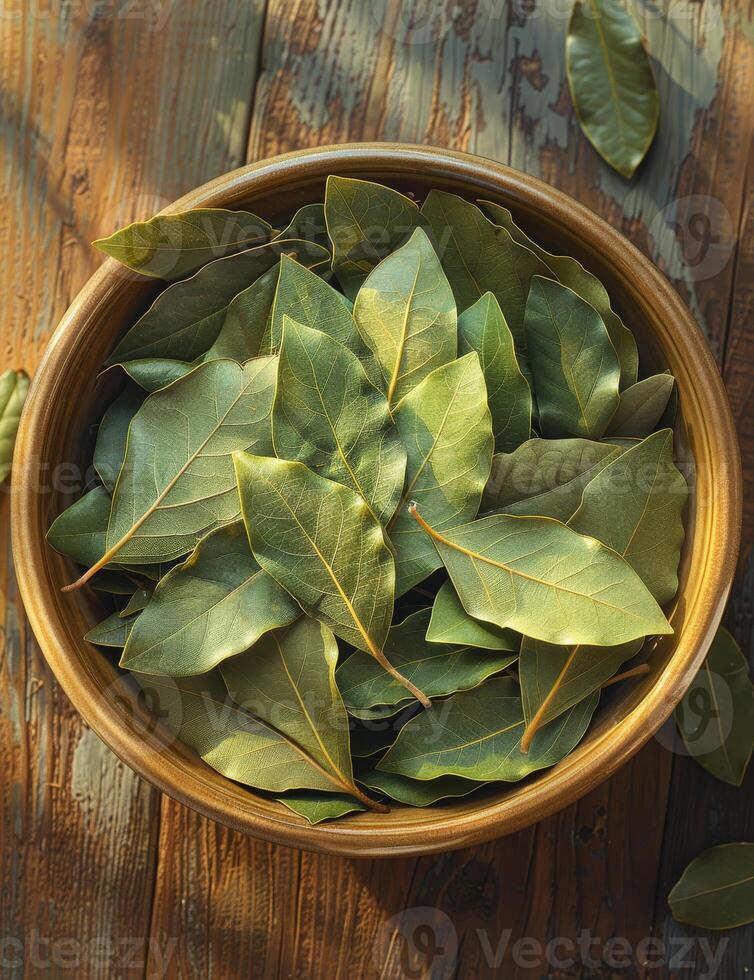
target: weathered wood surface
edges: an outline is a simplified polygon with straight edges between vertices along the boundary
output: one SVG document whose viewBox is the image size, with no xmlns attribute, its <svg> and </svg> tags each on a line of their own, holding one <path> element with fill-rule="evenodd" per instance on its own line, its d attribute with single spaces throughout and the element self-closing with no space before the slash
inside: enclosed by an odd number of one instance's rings
<svg viewBox="0 0 754 980">
<path fill-rule="evenodd" d="M 33 367 L 58 317 L 96 263 L 87 241 L 132 217 L 141 217 L 198 183 L 244 161 L 299 147 L 351 139 L 391 139 L 441 144 L 480 153 L 547 178 L 609 219 L 661 265 L 702 322 L 724 370 L 741 434 L 748 485 L 754 480 L 754 433 L 752 429 L 754 233 L 751 94 L 754 78 L 751 5 L 711 0 L 657 6 L 637 3 L 655 58 L 664 114 L 660 136 L 637 180 L 627 184 L 604 167 L 577 129 L 564 82 L 563 39 L 568 5 L 478 0 L 430 3 L 419 0 L 200 0 L 21 4 L 6 3 L 0 23 L 0 81 L 3 104 L 4 290 L 2 365 Z M 84 727 L 50 676 L 24 620 L 8 559 L 2 567 L 3 650 L 0 701 L 0 843 L 4 888 L 0 905 L 3 976 L 322 977 L 701 976 L 710 950 L 722 953 L 721 977 L 737 977 L 753 967 L 751 928 L 684 949 L 669 944 L 695 933 L 671 922 L 665 901 L 668 889 L 691 856 L 710 844 L 753 835 L 752 791 L 724 788 L 673 749 L 672 733 L 664 733 L 609 782 L 556 817 L 500 842 L 439 857 L 378 863 L 319 857 L 242 838 L 155 794 L 120 764 Z M 730 623 L 748 652 L 752 649 L 750 568 L 731 606 Z M 550 950 L 558 965 L 517 939 L 578 941 L 583 929 L 600 942 L 573 957 L 566 944 Z M 648 938 L 664 940 L 676 962 L 651 971 L 658 954 Z M 0 549 L 7 555 L 7 501 L 2 501 Z M 632 949 L 627 971 L 624 948 L 605 942 L 623 936 Z M 754 511 L 749 510 L 746 534 L 751 541 Z"/>
</svg>

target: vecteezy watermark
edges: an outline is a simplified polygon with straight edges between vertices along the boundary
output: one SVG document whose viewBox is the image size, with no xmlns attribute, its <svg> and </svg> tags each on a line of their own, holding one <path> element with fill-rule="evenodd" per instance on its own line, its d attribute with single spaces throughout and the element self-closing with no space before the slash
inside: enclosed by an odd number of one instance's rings
<svg viewBox="0 0 754 980">
<path fill-rule="evenodd" d="M 731 215 L 724 203 L 717 198 L 705 195 L 690 195 L 673 200 L 654 216 L 648 227 L 649 235 L 655 246 L 655 253 L 672 256 L 675 267 L 668 270 L 671 275 L 679 275 L 682 268 L 686 278 L 696 281 L 703 281 L 714 277 L 724 270 L 732 256 L 736 241 L 736 232 Z"/>
<path fill-rule="evenodd" d="M 626 971 L 663 970 L 657 976 L 671 975 L 676 971 L 694 968 L 696 980 L 711 980 L 718 975 L 729 941 L 722 937 L 714 947 L 707 937 L 673 937 L 666 939 L 650 936 L 633 941 L 621 936 L 602 938 L 583 928 L 575 937 L 557 936 L 544 941 L 533 936 L 515 936 L 512 929 L 507 928 L 495 935 L 485 928 L 478 928 L 465 935 L 463 947 L 466 955 L 471 955 L 471 945 L 476 942 L 475 959 L 481 958 L 490 969 L 507 977 L 512 966 L 519 971 L 537 971 L 537 975 L 552 971 L 590 971 L 605 970 Z M 373 949 L 373 962 L 380 972 L 400 980 L 443 980 L 455 974 L 459 956 L 459 936 L 452 919 L 439 908 L 423 906 L 403 910 L 383 922 L 378 932 Z"/>
<path fill-rule="evenodd" d="M 173 937 L 160 942 L 153 937 L 121 936 L 94 936 L 84 940 L 73 937 L 47 936 L 35 928 L 23 937 L 8 936 L 0 938 L 0 972 L 25 969 L 35 971 L 102 971 L 110 975 L 121 975 L 145 971 L 148 966 L 150 978 L 165 977 L 179 941 Z"/>
</svg>

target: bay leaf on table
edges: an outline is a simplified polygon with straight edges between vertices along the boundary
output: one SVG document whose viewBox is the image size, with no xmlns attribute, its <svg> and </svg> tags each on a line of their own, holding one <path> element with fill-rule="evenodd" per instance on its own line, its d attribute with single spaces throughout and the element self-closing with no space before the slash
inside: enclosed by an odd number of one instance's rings
<svg viewBox="0 0 754 980">
<path fill-rule="evenodd" d="M 732 635 L 725 628 L 720 628 L 712 644 L 702 667 L 675 711 L 675 719 L 684 744 L 693 758 L 716 778 L 735 786 L 741 786 L 747 771 L 754 747 L 754 686 L 749 676 L 749 664 Z"/>
<path fill-rule="evenodd" d="M 577 259 L 567 255 L 558 255 L 548 252 L 527 236 L 514 221 L 511 213 L 507 208 L 489 201 L 483 201 L 479 203 L 493 221 L 506 229 L 517 243 L 532 250 L 551 271 L 550 276 L 571 289 L 594 308 L 602 318 L 619 359 L 621 367 L 621 389 L 627 388 L 637 382 L 639 362 L 637 345 L 632 332 L 623 322 L 620 316 L 612 309 L 609 294 L 599 279 L 587 270 Z"/>
<path fill-rule="evenodd" d="M 111 614 L 85 634 L 84 639 L 95 645 L 117 648 L 123 648 L 134 625 L 140 614 L 136 613 L 126 618 L 120 616 L 118 612 Z"/>
<path fill-rule="evenodd" d="M 407 617 L 402 623 L 392 626 L 384 646 L 384 653 L 401 675 L 409 679 L 430 698 L 440 697 L 476 687 L 490 676 L 503 670 L 516 660 L 518 652 L 502 651 L 496 653 L 458 644 L 432 644 L 425 639 L 432 610 L 424 609 Z M 407 701 L 405 688 L 383 670 L 373 658 L 361 651 L 356 651 L 337 668 L 336 679 L 349 713 L 359 717 L 360 710 L 383 706 L 389 706 L 396 710 Z"/>
<path fill-rule="evenodd" d="M 685 532 L 681 515 L 688 499 L 688 485 L 673 461 L 673 430 L 665 429 L 655 433 L 611 462 L 586 486 L 580 506 L 568 523 L 577 532 L 597 538 L 620 555 L 635 569 L 659 604 L 664 605 L 674 597 L 678 588 L 677 571 Z"/>
<path fill-rule="evenodd" d="M 145 392 L 152 393 L 163 388 L 189 373 L 196 366 L 190 362 L 171 358 L 144 358 L 127 361 L 115 366 L 119 367 Z"/>
<path fill-rule="evenodd" d="M 94 451 L 93 462 L 94 467 L 107 490 L 112 493 L 122 466 L 125 455 L 126 441 L 131 420 L 144 402 L 145 396 L 144 391 L 129 382 L 106 410 L 99 425 Z"/>
<path fill-rule="evenodd" d="M 285 316 L 273 413 L 273 441 L 276 453 L 282 459 L 304 463 L 320 475 L 351 488 L 365 500 L 373 517 L 383 525 L 392 517 L 400 499 L 406 468 L 406 452 L 396 429 L 385 397 L 371 385 L 357 356 L 328 334 L 301 324 Z"/>
<path fill-rule="evenodd" d="M 279 282 L 273 306 L 270 323 L 271 342 L 274 349 L 278 349 L 282 341 L 284 321 L 287 317 L 307 327 L 321 331 L 344 346 L 357 357 L 370 382 L 379 390 L 381 386 L 381 372 L 372 354 L 364 342 L 353 319 L 352 312 L 345 297 L 317 275 L 293 259 L 282 257 Z"/>
<path fill-rule="evenodd" d="M 659 116 L 659 99 L 653 72 L 639 26 L 624 5 L 616 0 L 577 0 L 571 14 L 566 41 L 566 70 L 573 103 L 583 132 L 603 159 L 626 179 L 631 177 L 645 156 L 654 138 Z"/>
<path fill-rule="evenodd" d="M 402 682 L 414 696 L 426 704 L 425 696 L 397 673 L 383 653 L 393 613 L 395 582 L 395 563 L 380 524 L 374 519 L 362 497 L 351 489 L 321 477 L 300 463 L 236 452 L 234 459 L 242 512 L 251 548 L 259 564 L 298 601 L 303 610 L 332 629 L 335 634 L 356 648 L 367 651 L 389 672 Z"/>
<path fill-rule="evenodd" d="M 188 559 L 170 570 L 159 583 L 126 645 L 120 665 L 134 671 L 172 676 L 188 676 L 204 673 L 225 660 L 251 648 L 266 632 L 292 623 L 302 612 L 297 604 L 259 565 L 251 554 L 243 522 L 239 521 L 219 528 L 201 539 Z"/>
<path fill-rule="evenodd" d="M 432 189 L 422 207 L 422 214 L 429 223 L 438 254 L 453 291 L 459 313 L 465 311 L 487 292 L 492 292 L 498 302 L 513 336 L 519 365 L 527 376 L 527 339 L 524 327 L 524 317 L 528 292 L 533 276 L 550 276 L 549 268 L 533 252 L 514 241 L 508 231 L 489 220 L 477 206 L 453 194 Z"/>
<path fill-rule="evenodd" d="M 583 439 L 531 439 L 509 454 L 496 454 L 492 460 L 490 477 L 484 491 L 481 507 L 483 512 L 502 512 L 520 516 L 535 516 L 550 517 L 564 522 L 568 521 L 581 502 L 584 488 L 607 464 L 619 456 L 622 450 L 614 445 Z"/>
<path fill-rule="evenodd" d="M 478 789 L 485 784 L 478 781 L 457 776 L 445 776 L 427 780 L 414 779 L 378 769 L 374 769 L 359 776 L 359 781 L 370 789 L 380 792 L 391 799 L 407 805 L 421 807 L 430 805 L 440 800 L 465 796 Z"/>
<path fill-rule="evenodd" d="M 405 487 L 397 510 L 386 528 L 396 554 L 396 595 L 400 596 L 442 565 L 437 551 L 411 518 L 406 508 L 415 498 L 433 524 L 440 528 L 452 527 L 475 516 L 489 475 L 493 446 L 491 419 L 478 355 L 473 352 L 435 370 L 400 402 L 394 414 L 395 425 L 408 455 Z"/>
<path fill-rule="evenodd" d="M 668 373 L 651 376 L 638 382 L 621 392 L 618 406 L 607 430 L 608 435 L 643 438 L 650 435 L 658 425 L 669 403 L 675 384 L 673 376 Z"/>
<path fill-rule="evenodd" d="M 349 744 L 349 725 L 346 711 L 335 681 L 338 647 L 331 629 L 308 617 L 302 617 L 290 626 L 269 632 L 259 640 L 254 649 L 224 662 L 220 669 L 225 684 L 234 701 L 302 750 L 330 783 L 331 788 L 368 802 L 354 784 Z M 308 788 L 322 789 L 320 785 Z"/>
<path fill-rule="evenodd" d="M 362 812 L 367 808 L 353 798 L 344 794 L 328 793 L 318 793 L 303 790 L 296 792 L 290 792 L 277 798 L 279 802 L 295 813 L 303 817 L 312 825 L 316 825 L 325 821 L 339 818 L 353 812 Z"/>
<path fill-rule="evenodd" d="M 570 289 L 552 280 L 534 276 L 526 306 L 525 323 L 530 367 L 534 381 L 534 392 L 538 408 L 541 434 L 546 437 L 577 437 L 597 439 L 604 434 L 619 402 L 620 365 L 603 320 L 595 310 Z"/>
<path fill-rule="evenodd" d="M 279 261 L 265 272 L 247 288 L 236 294 L 227 307 L 219 332 L 213 344 L 200 358 L 201 362 L 222 358 L 229 358 L 242 364 L 253 358 L 270 355 L 273 351 L 271 324 L 273 304 L 277 290 L 280 272 Z"/>
<path fill-rule="evenodd" d="M 353 315 L 358 331 L 378 362 L 382 377 L 381 384 L 391 407 L 395 405 L 433 371 L 457 358 L 458 330 L 455 300 L 438 258 L 425 232 L 417 227 L 407 243 L 382 261 L 369 275 L 361 287 L 355 301 Z"/>
<path fill-rule="evenodd" d="M 512 678 L 491 678 L 477 689 L 460 693 L 438 703 L 405 725 L 395 742 L 377 764 L 377 770 L 421 780 L 432 780 L 449 775 L 479 781 L 517 781 L 540 769 L 554 765 L 569 753 L 583 737 L 599 700 L 596 693 L 538 732 L 527 754 L 521 751 L 520 744 L 524 728 L 524 718 L 519 690 Z"/>
<path fill-rule="evenodd" d="M 86 573 L 68 589 L 81 587 L 100 568 L 113 561 L 147 564 L 173 560 L 193 550 L 199 538 L 220 525 L 239 518 L 239 504 L 231 453 L 240 449 L 254 449 L 263 453 L 272 451 L 271 416 L 277 361 L 276 357 L 253 359 L 243 367 L 229 360 L 213 361 L 200 366 L 180 380 L 148 397 L 131 422 L 123 466 L 114 493 L 104 552 Z"/>
<path fill-rule="evenodd" d="M 711 930 L 732 929 L 754 921 L 754 843 L 741 842 L 725 844 L 710 848 L 691 861 L 669 895 L 668 900 L 673 917 L 676 921 Z"/>
<path fill-rule="evenodd" d="M 517 654 L 521 644 L 521 637 L 511 630 L 502 629 L 484 621 L 473 619 L 465 610 L 450 580 L 447 580 L 439 590 L 432 607 L 430 620 L 425 638 L 431 643 L 462 644 L 487 650 L 504 651 Z"/>
<path fill-rule="evenodd" d="M 331 244 L 326 225 L 324 202 L 318 202 L 302 206 L 296 211 L 286 227 L 278 236 L 281 240 L 294 239 L 303 239 L 329 249 Z"/>
<path fill-rule="evenodd" d="M 332 248 L 332 268 L 348 299 L 354 300 L 363 282 L 374 267 L 406 241 L 414 230 L 424 224 L 418 207 L 410 198 L 384 185 L 362 180 L 331 175 L 326 183 L 325 217 Z"/>
<path fill-rule="evenodd" d="M 212 260 L 265 242 L 274 232 L 269 223 L 249 212 L 210 208 L 200 208 L 182 212 L 156 216 L 146 221 L 134 222 L 107 237 L 93 241 L 94 247 L 143 275 L 170 281 L 184 279 Z"/>
<path fill-rule="evenodd" d="M 459 348 L 461 354 L 477 351 L 486 384 L 496 452 L 511 452 L 530 437 L 533 405 L 530 387 L 518 364 L 512 335 L 495 296 L 489 291 L 458 318 Z"/>
<path fill-rule="evenodd" d="M 673 633 L 659 606 L 633 568 L 616 553 L 593 538 L 582 536 L 560 522 L 547 518 L 496 515 L 485 517 L 441 534 L 426 523 L 414 507 L 412 514 L 435 544 L 465 609 L 473 616 L 534 638 L 561 645 L 589 644 L 610 647 L 642 636 Z"/>
<path fill-rule="evenodd" d="M 10 369 L 0 374 L 0 482 L 4 481 L 10 473 L 17 432 L 23 407 L 26 399 L 30 383 L 27 374 L 23 371 L 15 371 Z"/>
<path fill-rule="evenodd" d="M 304 789 L 341 792 L 346 790 L 333 770 L 324 768 L 304 747 L 298 745 L 283 733 L 232 701 L 218 668 L 206 674 L 187 678 L 134 674 L 144 693 L 147 705 L 173 735 L 192 749 L 209 765 L 222 775 L 248 786 L 275 793 Z M 360 798 L 366 799 L 363 793 L 355 789 Z"/>
<path fill-rule="evenodd" d="M 291 240 L 287 242 L 277 241 L 210 262 L 189 279 L 175 283 L 163 291 L 149 308 L 120 341 L 106 363 L 111 365 L 126 361 L 151 357 L 170 358 L 192 361 L 205 354 L 218 338 L 232 300 L 276 264 L 283 253 L 294 253 L 309 266 L 324 266 L 329 260 L 329 252 L 311 243 Z"/>
<path fill-rule="evenodd" d="M 46 540 L 54 549 L 80 565 L 89 567 L 97 561 L 105 549 L 106 536 L 111 507 L 111 498 L 106 489 L 98 486 L 86 493 L 58 516 L 47 532 Z"/>
</svg>

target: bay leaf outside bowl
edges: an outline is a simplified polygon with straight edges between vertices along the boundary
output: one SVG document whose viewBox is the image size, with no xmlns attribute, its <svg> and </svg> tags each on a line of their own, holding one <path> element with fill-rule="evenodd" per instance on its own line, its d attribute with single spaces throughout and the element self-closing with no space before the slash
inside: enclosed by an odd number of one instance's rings
<svg viewBox="0 0 754 980">
<path fill-rule="evenodd" d="M 224 175 L 187 194 L 168 211 L 205 206 L 250 209 L 274 221 L 302 204 L 322 199 L 325 179 L 331 173 L 381 181 L 421 197 L 433 187 L 506 204 L 529 232 L 553 250 L 576 256 L 605 282 L 615 306 L 635 332 L 645 366 L 671 370 L 678 383 L 677 451 L 692 486 L 677 605 L 671 616 L 676 635 L 662 641 L 652 655 L 652 672 L 640 681 L 614 687 L 602 705 L 587 739 L 563 762 L 518 785 L 502 786 L 425 810 L 395 806 L 388 815 L 367 813 L 313 827 L 284 807 L 218 775 L 156 722 L 138 702 L 133 682 L 113 666 L 114 661 L 82 639 L 97 615 L 97 598 L 87 589 L 65 595 L 59 589 L 75 577 L 72 565 L 45 545 L 45 529 L 72 499 L 59 475 L 71 461 L 84 465 L 91 450 L 91 429 L 107 400 L 95 376 L 117 340 L 155 293 L 155 285 L 126 272 L 109 259 L 83 288 L 57 328 L 35 378 L 20 426 L 12 482 L 13 547 L 20 589 L 33 630 L 56 677 L 85 720 L 124 762 L 163 792 L 230 827 L 275 842 L 348 856 L 390 856 L 436 852 L 473 844 L 520 829 L 577 800 L 626 762 L 666 720 L 701 665 L 722 615 L 734 573 L 740 530 L 741 480 L 738 447 L 723 385 L 705 340 L 689 312 L 658 270 L 613 228 L 562 193 L 540 181 L 484 159 L 436 148 L 389 144 L 358 144 L 314 149 L 276 157 Z"/>
</svg>

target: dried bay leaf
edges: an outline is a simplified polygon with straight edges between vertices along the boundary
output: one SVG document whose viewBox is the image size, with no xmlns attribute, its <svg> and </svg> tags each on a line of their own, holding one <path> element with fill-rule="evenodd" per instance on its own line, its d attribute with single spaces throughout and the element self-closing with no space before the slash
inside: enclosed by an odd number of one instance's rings
<svg viewBox="0 0 754 980">
<path fill-rule="evenodd" d="M 331 244 L 326 225 L 324 203 L 312 203 L 301 207 L 297 210 L 284 230 L 277 236 L 280 240 L 301 239 L 308 241 L 329 249 Z"/>
<path fill-rule="evenodd" d="M 46 540 L 56 550 L 80 565 L 89 567 L 96 563 L 105 549 L 106 536 L 111 507 L 111 497 L 104 487 L 96 487 L 86 493 L 58 516 L 47 532 Z"/>
<path fill-rule="evenodd" d="M 532 404 L 531 390 L 518 365 L 513 338 L 495 296 L 489 291 L 459 317 L 458 322 L 460 354 L 464 354 L 474 350 L 478 352 L 487 390 L 496 452 L 511 452 L 531 436 Z"/>
<path fill-rule="evenodd" d="M 332 629 L 335 634 L 356 648 L 367 651 L 413 695 L 426 704 L 426 697 L 390 665 L 383 651 L 393 612 L 396 567 L 381 526 L 370 513 L 365 500 L 351 489 L 318 476 L 303 464 L 237 452 L 234 458 L 243 517 L 252 551 L 259 564 L 298 601 L 303 610 Z"/>
<path fill-rule="evenodd" d="M 729 843 L 710 848 L 691 861 L 669 895 L 668 900 L 673 917 L 676 921 L 711 930 L 731 929 L 754 921 L 754 843 Z"/>
<path fill-rule="evenodd" d="M 277 263 L 249 286 L 234 296 L 227 308 L 218 334 L 213 344 L 199 360 L 203 362 L 220 358 L 229 358 L 242 364 L 251 359 L 272 354 L 273 348 L 271 326 L 272 310 L 277 290 L 281 263 Z"/>
<path fill-rule="evenodd" d="M 608 426 L 608 435 L 643 438 L 650 435 L 658 425 L 669 403 L 675 384 L 674 378 L 668 373 L 648 377 L 621 392 L 617 409 Z"/>
<path fill-rule="evenodd" d="M 317 793 L 310 791 L 300 791 L 295 793 L 290 792 L 282 796 L 277 797 L 278 801 L 297 814 L 305 818 L 312 826 L 325 821 L 339 818 L 353 812 L 362 812 L 367 808 L 355 799 L 344 794 L 326 793 Z"/>
<path fill-rule="evenodd" d="M 201 208 L 184 212 L 156 216 L 146 221 L 132 223 L 108 237 L 92 242 L 96 248 L 143 275 L 171 281 L 186 278 L 214 259 L 263 243 L 271 236 L 273 229 L 266 221 L 249 212 L 209 208 Z"/>
<path fill-rule="evenodd" d="M 396 427 L 408 455 L 405 487 L 398 509 L 386 528 L 396 552 L 396 595 L 400 596 L 442 565 L 435 549 L 408 514 L 408 504 L 416 499 L 429 520 L 439 528 L 452 527 L 475 516 L 489 475 L 493 445 L 491 418 L 486 398 L 486 390 L 478 355 L 473 352 L 434 371 L 399 403 L 394 415 Z"/>
<path fill-rule="evenodd" d="M 380 792 L 391 799 L 407 805 L 421 807 L 429 805 L 443 799 L 462 797 L 480 788 L 484 783 L 456 776 L 447 776 L 426 780 L 413 779 L 377 769 L 359 776 L 359 782 L 371 789 Z"/>
<path fill-rule="evenodd" d="M 431 643 L 462 644 L 488 650 L 506 651 L 517 654 L 521 644 L 521 637 L 511 630 L 499 628 L 489 623 L 473 619 L 465 610 L 451 582 L 447 580 L 438 592 L 432 607 L 431 617 L 425 638 Z"/>
<path fill-rule="evenodd" d="M 119 665 L 128 669 L 151 674 L 189 676 L 204 673 L 225 660 L 249 649 L 268 631 L 291 624 L 302 612 L 297 604 L 258 564 L 251 554 L 243 523 L 239 521 L 220 528 L 203 538 L 189 558 L 162 578 L 127 643 Z"/>
<path fill-rule="evenodd" d="M 408 242 L 379 264 L 364 282 L 355 300 L 353 316 L 362 338 L 374 355 L 380 367 L 388 403 L 394 406 L 434 370 L 456 359 L 458 343 L 457 334 L 458 329 L 455 299 L 436 254 L 425 232 L 419 228 L 412 235 Z"/>
<path fill-rule="evenodd" d="M 392 419 L 386 399 L 371 385 L 358 357 L 328 334 L 301 324 L 285 316 L 279 360 L 278 381 L 273 412 L 273 441 L 278 458 L 305 463 L 320 475 L 350 487 L 363 497 L 375 519 L 385 524 L 394 513 L 401 495 L 406 467 L 406 453 Z"/>
<path fill-rule="evenodd" d="M 534 276 L 526 305 L 525 324 L 530 363 L 538 409 L 541 434 L 546 437 L 574 436 L 597 439 L 603 436 L 618 405 L 619 397 L 620 365 L 603 320 L 594 308 L 582 300 L 575 292 L 555 281 Z"/>
<path fill-rule="evenodd" d="M 149 587 L 141 587 L 134 591 L 126 605 L 119 613 L 120 618 L 127 618 L 133 614 L 140 613 L 145 609 L 149 602 L 153 592 L 153 588 Z"/>
<path fill-rule="evenodd" d="M 576 534 L 571 528 L 552 519 L 498 515 L 485 517 L 441 534 L 426 523 L 414 507 L 411 513 L 436 546 L 466 611 L 473 617 L 558 645 L 586 644 L 611 647 L 642 636 L 674 632 L 654 599 L 630 564 L 595 539 Z"/>
<path fill-rule="evenodd" d="M 124 362 L 118 366 L 142 389 L 148 393 L 152 393 L 183 377 L 193 369 L 196 365 L 186 361 L 168 358 L 143 358 Z"/>
<path fill-rule="evenodd" d="M 124 648 L 134 624 L 140 614 L 136 613 L 126 618 L 121 617 L 116 611 L 86 633 L 84 639 L 95 645 L 117 648 Z"/>
<path fill-rule="evenodd" d="M 659 116 L 659 98 L 652 69 L 639 27 L 631 15 L 619 0 L 576 0 L 569 24 L 566 42 L 566 68 L 571 95 L 582 130 L 599 154 L 622 176 L 630 178 L 644 158 L 655 135 Z"/>
<path fill-rule="evenodd" d="M 132 419 L 143 403 L 145 396 L 143 390 L 129 383 L 105 411 L 98 430 L 93 459 L 94 467 L 107 490 L 112 493 L 122 466 L 125 453 L 127 433 Z M 95 556 L 87 564 L 93 564 L 99 556 Z"/>
<path fill-rule="evenodd" d="M 29 379 L 25 372 L 21 371 L 7 370 L 0 377 L 0 482 L 4 481 L 10 473 L 17 432 L 23 407 L 25 402 L 29 387 Z"/>
</svg>

